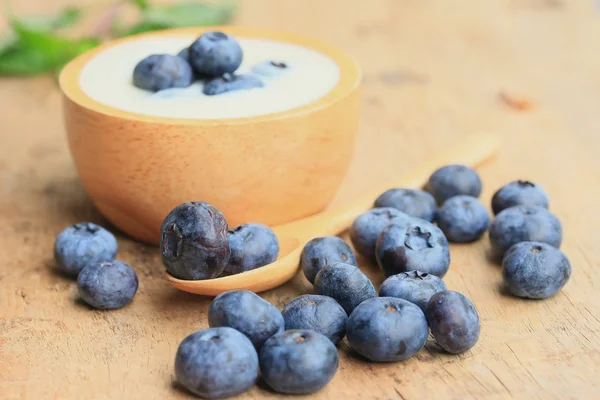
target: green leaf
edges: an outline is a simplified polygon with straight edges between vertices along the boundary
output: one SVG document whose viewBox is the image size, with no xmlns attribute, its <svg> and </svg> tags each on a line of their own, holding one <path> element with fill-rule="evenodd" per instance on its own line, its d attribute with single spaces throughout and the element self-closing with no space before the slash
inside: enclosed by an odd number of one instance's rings
<svg viewBox="0 0 600 400">
<path fill-rule="evenodd" d="M 40 31 L 51 31 L 73 25 L 80 19 L 82 13 L 80 9 L 75 7 L 67 7 L 58 13 L 49 15 L 43 15 L 23 17 L 18 19 L 19 23 L 29 29 Z M 6 52 L 15 48 L 18 44 L 18 36 L 13 33 L 15 32 L 9 32 L 0 38 L 0 54 L 4 54 Z"/>
<path fill-rule="evenodd" d="M 131 0 L 131 2 L 141 9 L 146 9 L 150 6 L 147 0 Z"/>
<path fill-rule="evenodd" d="M 0 55 L 1 55 L 15 48 L 15 46 L 18 44 L 18 40 L 16 36 L 12 32 L 10 33 L 5 35 L 4 37 L 0 38 Z"/>
<path fill-rule="evenodd" d="M 14 47 L 0 54 L 0 74 L 29 75 L 50 72 L 65 64 L 77 55 L 98 45 L 100 40 L 92 38 L 86 38 L 74 40 L 63 37 L 53 33 L 34 30 L 18 21 L 13 21 L 12 26 L 18 41 Z"/>
<path fill-rule="evenodd" d="M 142 18 L 143 22 L 166 28 L 187 27 L 225 24 L 230 20 L 237 7 L 235 3 L 229 2 L 210 3 L 188 2 L 169 5 L 158 5 L 150 7 L 143 11 Z"/>
<path fill-rule="evenodd" d="M 50 71 L 53 67 L 44 54 L 37 51 L 24 48 L 18 48 L 0 55 L 0 75 L 36 75 Z"/>
</svg>

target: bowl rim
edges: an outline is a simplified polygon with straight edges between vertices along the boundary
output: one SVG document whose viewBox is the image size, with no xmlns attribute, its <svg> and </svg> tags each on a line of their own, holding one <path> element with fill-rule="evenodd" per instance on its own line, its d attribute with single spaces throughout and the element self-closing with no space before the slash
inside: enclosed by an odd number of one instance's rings
<svg viewBox="0 0 600 400">
<path fill-rule="evenodd" d="M 354 58 L 341 49 L 326 42 L 310 37 L 293 33 L 263 28 L 243 26 L 207 26 L 200 27 L 169 29 L 139 34 L 124 38 L 107 41 L 99 46 L 84 53 L 69 62 L 62 70 L 59 77 L 59 85 L 64 97 L 82 107 L 105 115 L 138 122 L 157 123 L 166 123 L 172 125 L 233 125 L 277 120 L 309 114 L 327 107 L 342 100 L 358 89 L 362 76 L 362 72 L 358 63 Z M 154 36 L 178 36 L 194 34 L 199 36 L 206 31 L 219 30 L 237 37 L 264 39 L 285 42 L 302 46 L 315 50 L 331 58 L 338 66 L 340 70 L 340 77 L 338 82 L 329 92 L 317 99 L 306 104 L 277 112 L 247 117 L 214 119 L 195 119 L 157 116 L 146 115 L 124 110 L 104 104 L 87 95 L 81 88 L 79 81 L 80 74 L 89 61 L 102 52 L 114 46 L 124 43 Z"/>
</svg>

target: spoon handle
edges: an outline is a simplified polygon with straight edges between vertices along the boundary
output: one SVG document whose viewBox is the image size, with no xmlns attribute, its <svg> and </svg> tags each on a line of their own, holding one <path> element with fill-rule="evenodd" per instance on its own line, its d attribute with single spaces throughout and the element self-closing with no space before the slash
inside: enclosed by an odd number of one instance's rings
<svg viewBox="0 0 600 400">
<path fill-rule="evenodd" d="M 287 233 L 296 237 L 302 242 L 302 246 L 309 240 L 315 237 L 322 236 L 337 235 L 350 227 L 353 222 L 359 215 L 372 207 L 375 199 L 382 193 L 391 188 L 420 188 L 428 179 L 431 174 L 439 167 L 450 164 L 462 164 L 474 167 L 479 165 L 496 154 L 500 142 L 496 136 L 489 134 L 474 134 L 448 148 L 442 153 L 436 154 L 424 162 L 420 162 L 415 169 L 390 182 L 376 185 L 354 200 L 348 203 L 312 216 L 277 227 L 277 233 Z"/>
</svg>

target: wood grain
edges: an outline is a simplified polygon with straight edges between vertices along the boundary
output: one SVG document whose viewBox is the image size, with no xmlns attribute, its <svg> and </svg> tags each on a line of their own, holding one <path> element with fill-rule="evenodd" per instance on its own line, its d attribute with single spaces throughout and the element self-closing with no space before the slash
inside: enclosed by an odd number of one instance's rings
<svg viewBox="0 0 600 400">
<path fill-rule="evenodd" d="M 395 364 L 372 364 L 356 358 L 342 345 L 340 370 L 330 385 L 313 398 L 328 399 L 504 399 L 508 398 L 593 399 L 600 397 L 600 246 L 600 215 L 597 211 L 600 194 L 600 73 L 600 18 L 593 1 L 502 0 L 451 2 L 444 0 L 302 1 L 244 0 L 237 22 L 312 34 L 330 41 L 355 54 L 365 71 L 364 112 L 354 161 L 334 205 L 359 195 L 372 183 L 391 179 L 430 154 L 475 131 L 490 131 L 505 139 L 499 158 L 479 170 L 486 186 L 481 199 L 488 204 L 495 189 L 512 179 L 527 178 L 544 185 L 551 197 L 551 209 L 562 220 L 565 232 L 564 249 L 574 266 L 571 281 L 559 295 L 545 301 L 526 301 L 506 296 L 500 288 L 500 269 L 486 258 L 490 243 L 486 239 L 472 245 L 452 246 L 452 266 L 445 280 L 450 289 L 461 291 L 475 302 L 482 320 L 482 336 L 477 346 L 460 357 L 440 353 L 431 342 L 414 358 Z M 148 399 L 187 398 L 186 394 L 173 387 L 173 359 L 178 342 L 189 333 L 205 326 L 209 299 L 175 291 L 162 280 L 163 272 L 156 249 L 119 237 L 120 258 L 132 264 L 140 276 L 140 290 L 132 305 L 116 312 L 94 312 L 77 301 L 75 283 L 53 272 L 52 247 L 55 235 L 68 224 L 82 220 L 104 222 L 86 197 L 68 154 L 60 112 L 60 94 L 51 78 L 1 79 L 0 83 L 0 399 Z M 263 296 L 280 307 L 292 298 L 311 289 L 303 277 L 298 276 L 288 284 Z M 68 2 L 20 0 L 15 11 L 43 11 Z M 530 110 L 514 110 L 500 99 L 500 92 L 532 102 Z M 274 394 L 258 386 L 247 393 L 244 398 L 277 398 Z M 362 267 L 378 285 L 380 274 L 363 260 Z"/>
</svg>

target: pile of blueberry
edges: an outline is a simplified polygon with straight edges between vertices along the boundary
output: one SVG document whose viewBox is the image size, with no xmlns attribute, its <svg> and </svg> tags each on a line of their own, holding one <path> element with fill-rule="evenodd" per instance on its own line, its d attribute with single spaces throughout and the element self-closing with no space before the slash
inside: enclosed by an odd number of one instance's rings
<svg viewBox="0 0 600 400">
<path fill-rule="evenodd" d="M 178 55 L 164 54 L 156 54 L 148 56 L 137 64 L 133 73 L 133 84 L 138 88 L 153 92 L 169 89 L 184 88 L 188 87 L 196 81 L 203 81 L 203 94 L 208 95 L 214 95 L 244 89 L 262 88 L 264 84 L 261 78 L 277 76 L 289 67 L 286 63 L 274 61 L 265 61 L 252 67 L 252 74 L 235 74 L 243 61 L 243 51 L 237 40 L 231 36 L 217 31 L 204 33 L 188 47 L 180 51 Z"/>
<path fill-rule="evenodd" d="M 571 272 L 569 260 L 558 248 L 562 240 L 561 223 L 548 210 L 548 198 L 542 187 L 526 181 L 511 182 L 498 190 L 492 198 L 493 222 L 478 197 L 483 186 L 476 171 L 461 165 L 449 165 L 434 172 L 423 190 L 392 188 L 377 198 L 373 208 L 358 217 L 351 226 L 350 237 L 356 252 L 377 263 L 386 278 L 378 291 L 360 268 L 351 247 L 337 236 L 316 238 L 306 243 L 301 256 L 300 265 L 306 278 L 314 287 L 314 294 L 305 294 L 291 300 L 282 311 L 250 291 L 226 291 L 214 299 L 208 311 L 209 328 L 191 334 L 182 341 L 176 353 L 175 371 L 178 384 L 195 394 L 208 398 L 228 397 L 242 392 L 253 386 L 260 374 L 265 383 L 278 393 L 307 394 L 317 392 L 333 379 L 339 365 L 337 346 L 345 336 L 350 349 L 373 362 L 396 362 L 413 356 L 425 346 L 430 332 L 440 348 L 453 355 L 464 352 L 476 345 L 480 335 L 480 320 L 474 304 L 464 295 L 448 289 L 442 279 L 450 265 L 449 242 L 474 242 L 488 230 L 493 252 L 502 259 L 505 286 L 514 296 L 541 299 L 555 295 L 569 280 Z M 222 213 L 206 202 L 189 202 L 176 207 L 165 219 L 161 228 L 160 248 L 164 265 L 171 274 L 181 279 L 210 279 L 224 274 L 240 273 L 272 263 L 278 257 L 279 245 L 273 231 L 261 224 L 245 224 L 230 230 Z M 114 236 L 91 222 L 70 226 L 57 237 L 55 259 L 62 270 L 77 277 L 82 300 L 99 309 L 119 308 L 129 303 L 137 290 L 137 277 L 131 267 L 114 259 L 118 250 Z"/>
<path fill-rule="evenodd" d="M 188 202 L 180 205 L 171 211 L 162 224 L 160 232 L 160 247 L 163 263 L 170 274 L 179 279 L 190 280 L 211 279 L 226 274 L 235 274 L 251 270 L 274 262 L 279 254 L 279 242 L 274 232 L 267 226 L 256 223 L 244 224 L 228 231 L 227 221 L 219 210 L 205 202 Z"/>
<path fill-rule="evenodd" d="M 55 242 L 54 255 L 58 269 L 66 275 L 77 278 L 77 283 L 80 296 L 87 304 L 98 309 L 115 309 L 123 307 L 131 302 L 138 289 L 138 278 L 133 268 L 128 264 L 115 259 L 118 248 L 117 241 L 113 234 L 93 223 L 86 222 L 72 225 L 61 232 Z"/>
</svg>

